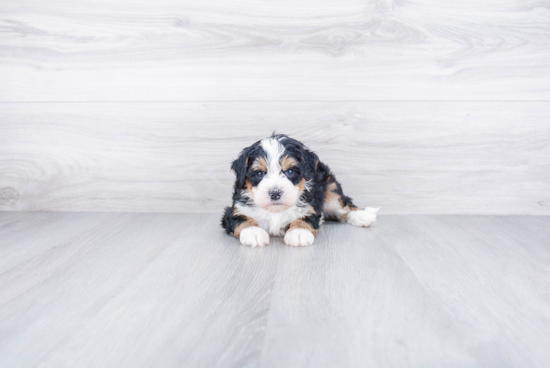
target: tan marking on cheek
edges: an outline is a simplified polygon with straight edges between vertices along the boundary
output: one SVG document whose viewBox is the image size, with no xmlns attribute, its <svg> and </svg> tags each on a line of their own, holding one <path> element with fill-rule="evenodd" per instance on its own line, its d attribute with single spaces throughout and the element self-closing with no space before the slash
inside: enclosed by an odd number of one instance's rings
<svg viewBox="0 0 550 368">
<path fill-rule="evenodd" d="M 243 222 L 236 227 L 234 231 L 234 236 L 238 238 L 240 237 L 240 234 L 242 230 L 248 227 L 257 226 L 258 226 L 257 222 L 253 219 L 251 218 L 247 218 L 247 220 Z"/>
<path fill-rule="evenodd" d="M 305 185 L 305 178 L 302 178 L 298 184 L 298 187 L 301 193 L 304 189 Z"/>
<path fill-rule="evenodd" d="M 311 225 L 304 221 L 300 219 L 296 219 L 298 220 L 295 220 L 290 224 L 289 231 L 295 229 L 302 228 L 300 229 L 305 229 L 311 231 L 314 236 L 317 235 L 317 230 L 314 229 Z"/>
<path fill-rule="evenodd" d="M 263 157 L 257 157 L 259 158 L 255 159 L 251 166 L 253 170 L 267 172 L 267 162 L 265 158 Z"/>
<path fill-rule="evenodd" d="M 252 185 L 248 179 L 248 177 L 245 181 L 246 186 L 246 190 L 247 192 L 251 192 L 252 190 Z"/>
<path fill-rule="evenodd" d="M 281 159 L 281 165 L 282 171 L 285 171 L 293 167 L 298 165 L 297 161 L 293 158 L 287 155 Z"/>
</svg>

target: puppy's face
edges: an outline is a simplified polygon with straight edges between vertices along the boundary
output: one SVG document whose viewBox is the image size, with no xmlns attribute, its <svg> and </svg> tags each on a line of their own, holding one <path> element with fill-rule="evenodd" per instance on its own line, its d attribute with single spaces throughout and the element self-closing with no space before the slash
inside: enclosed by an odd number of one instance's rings
<svg viewBox="0 0 550 368">
<path fill-rule="evenodd" d="M 241 155 L 232 165 L 237 175 L 237 184 L 242 190 L 245 197 L 253 202 L 253 204 L 271 212 L 281 212 L 297 204 L 306 184 L 306 176 L 308 172 L 308 160 L 314 159 L 311 152 L 307 151 L 302 144 L 285 136 L 280 135 L 266 138 L 245 149 Z M 243 180 L 239 181 L 239 173 Z"/>
</svg>

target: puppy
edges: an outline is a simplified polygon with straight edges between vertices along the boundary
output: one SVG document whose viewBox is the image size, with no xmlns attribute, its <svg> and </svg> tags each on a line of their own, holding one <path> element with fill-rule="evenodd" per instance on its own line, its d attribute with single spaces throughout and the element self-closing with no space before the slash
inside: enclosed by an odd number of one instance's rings
<svg viewBox="0 0 550 368">
<path fill-rule="evenodd" d="M 315 236 L 324 219 L 333 219 L 356 226 L 367 227 L 376 220 L 376 209 L 370 207 L 360 210 L 352 203 L 352 199 L 344 195 L 341 186 L 326 164 L 320 162 L 318 156 L 298 141 L 281 134 L 274 134 L 244 149 L 230 167 L 236 175 L 232 207 L 226 207 L 222 220 L 222 226 L 227 233 L 239 238 L 242 244 L 253 247 L 269 245 L 269 235 L 284 236 L 284 242 L 290 246 L 307 246 L 313 244 Z"/>
</svg>

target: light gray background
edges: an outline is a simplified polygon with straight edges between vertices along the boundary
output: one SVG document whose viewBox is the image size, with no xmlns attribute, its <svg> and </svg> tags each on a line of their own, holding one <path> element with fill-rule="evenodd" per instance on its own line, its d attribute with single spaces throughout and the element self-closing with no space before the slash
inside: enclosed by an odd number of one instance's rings
<svg viewBox="0 0 550 368">
<path fill-rule="evenodd" d="M 550 367 L 550 215 L 550 207 L 550 1 L 472 0 L 441 1 L 259 0 L 0 0 L 0 360 L 2 368 L 47 367 L 400 367 Z M 286 247 L 281 237 L 272 237 L 269 247 L 247 248 L 219 227 L 220 211 L 230 203 L 233 181 L 229 166 L 240 150 L 275 130 L 295 137 L 320 154 L 359 206 L 381 206 L 379 219 L 368 229 L 331 222 L 322 225 L 313 247 Z"/>
<path fill-rule="evenodd" d="M 233 178 L 228 165 L 241 149 L 276 130 L 306 142 L 334 171 L 348 193 L 361 206 L 382 206 L 381 213 L 476 214 L 550 214 L 550 12 L 547 1 L 438 1 L 236 1 L 202 0 L 76 1 L 2 1 L 0 5 L 0 210 L 186 212 L 219 212 L 230 200 Z"/>
</svg>

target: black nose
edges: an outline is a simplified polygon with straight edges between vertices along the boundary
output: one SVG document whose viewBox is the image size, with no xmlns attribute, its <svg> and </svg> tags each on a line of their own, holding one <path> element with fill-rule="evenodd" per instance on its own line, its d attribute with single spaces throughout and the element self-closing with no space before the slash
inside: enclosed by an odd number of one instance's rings
<svg viewBox="0 0 550 368">
<path fill-rule="evenodd" d="M 281 198 L 282 192 L 278 189 L 273 189 L 275 190 L 271 190 L 269 193 L 271 200 L 277 200 Z"/>
</svg>

